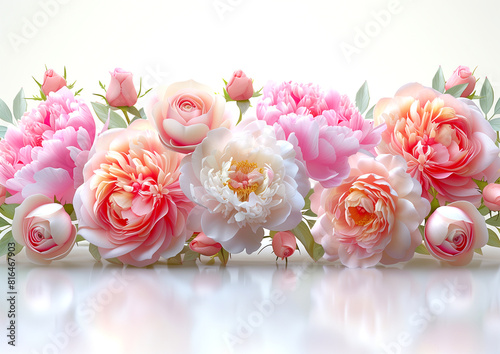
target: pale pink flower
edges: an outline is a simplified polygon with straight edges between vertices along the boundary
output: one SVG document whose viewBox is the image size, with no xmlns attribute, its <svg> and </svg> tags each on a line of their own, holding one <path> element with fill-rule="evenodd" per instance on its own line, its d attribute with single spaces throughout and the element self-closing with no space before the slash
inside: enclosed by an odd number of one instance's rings
<svg viewBox="0 0 500 354">
<path fill-rule="evenodd" d="M 253 81 L 245 75 L 244 71 L 238 70 L 233 73 L 233 75 L 231 78 L 226 87 L 226 91 L 231 99 L 236 101 L 243 100 L 248 100 L 253 96 L 254 92 L 253 85 Z"/>
<path fill-rule="evenodd" d="M 109 86 L 106 92 L 106 99 L 109 105 L 115 107 L 130 106 L 134 106 L 138 99 L 136 90 L 133 81 L 133 74 L 127 71 L 120 68 L 116 68 L 113 72 L 110 72 L 111 78 Z"/>
<path fill-rule="evenodd" d="M 455 86 L 463 84 L 468 84 L 463 92 L 462 91 L 461 97 L 467 97 L 472 94 L 476 84 L 476 78 L 472 74 L 468 66 L 459 66 L 453 73 L 451 77 L 446 81 L 445 88 L 447 90 Z"/>
<path fill-rule="evenodd" d="M 379 101 L 374 111 L 375 123 L 386 124 L 387 128 L 382 134 L 382 141 L 377 148 L 379 152 L 400 155 L 407 161 L 409 173 L 421 183 L 424 196 L 430 200 L 432 197 L 429 193 L 430 188 L 434 187 L 438 193 L 438 198 L 441 203 L 462 200 L 466 200 L 479 207 L 481 196 L 473 179 L 495 181 L 500 175 L 500 149 L 495 145 L 496 133 L 477 107 L 471 100 L 464 98 L 456 98 L 416 83 L 412 83 L 402 87 L 392 99 L 387 98 Z"/>
<path fill-rule="evenodd" d="M 315 241 L 323 246 L 326 260 L 339 260 L 348 267 L 369 267 L 378 263 L 391 264 L 409 260 L 422 240 L 418 227 L 430 210 L 430 203 L 421 196 L 421 185 L 406 172 L 406 163 L 400 156 L 380 155 L 375 158 L 359 153 L 350 158 L 351 171 L 349 175 L 338 187 L 327 189 L 318 184 L 311 198 L 311 208 L 319 216 L 312 230 Z"/>
<path fill-rule="evenodd" d="M 0 206 L 5 203 L 6 195 L 7 190 L 6 189 L 3 185 L 0 185 Z"/>
<path fill-rule="evenodd" d="M 245 249 L 249 254 L 258 249 L 264 234 L 264 228 L 277 231 L 286 231 L 295 228 L 302 219 L 301 209 L 304 205 L 304 198 L 310 187 L 309 181 L 301 162 L 295 158 L 295 151 L 290 143 L 276 138 L 273 128 L 260 121 L 246 120 L 233 130 L 221 128 L 209 132 L 207 136 L 191 155 L 185 157 L 182 164 L 180 181 L 182 190 L 194 202 L 198 204 L 193 210 L 190 216 L 190 224 L 196 229 L 200 229 L 209 237 L 220 244 L 231 253 L 238 253 Z"/>
<path fill-rule="evenodd" d="M 39 194 L 30 196 L 23 201 L 20 206 L 15 209 L 15 213 L 12 225 L 12 235 L 16 242 L 25 246 L 27 257 L 33 262 L 39 264 L 48 264 L 52 261 L 64 258 L 71 250 L 75 243 L 77 233 L 70 216 L 66 212 L 61 204 L 54 203 L 52 199 Z"/>
<path fill-rule="evenodd" d="M 206 256 L 212 256 L 218 253 L 222 247 L 221 244 L 208 237 L 201 231 L 189 244 L 191 250 Z"/>
<path fill-rule="evenodd" d="M 274 252 L 276 256 L 282 259 L 290 257 L 294 253 L 296 249 L 296 237 L 292 232 L 288 231 L 282 231 L 275 234 L 272 239 L 272 247 Z"/>
<path fill-rule="evenodd" d="M 166 258 L 174 256 L 182 250 L 185 242 L 193 233 L 185 223 L 192 204 L 181 191 L 178 180 L 180 163 L 182 155 L 164 147 L 154 129 L 146 120 L 136 120 L 127 129 L 115 129 L 107 131 L 97 138 L 84 169 L 84 182 L 75 193 L 74 206 L 79 222 L 79 234 L 98 247 L 100 253 L 103 258 L 117 258 L 123 263 L 138 266 L 144 266 L 154 263 L 162 256 Z"/>
<path fill-rule="evenodd" d="M 50 92 L 56 92 L 63 87 L 65 87 L 67 84 L 66 80 L 61 76 L 51 69 L 48 69 L 44 74 L 44 79 L 41 88 L 42 92 L 47 96 L 48 96 Z"/>
<path fill-rule="evenodd" d="M 95 124 L 94 119 L 88 107 L 82 100 L 76 99 L 70 90 L 64 87 L 59 90 L 50 94 L 46 101 L 40 103 L 36 109 L 26 112 L 20 121 L 18 127 L 10 127 L 7 132 L 5 138 L 0 141 L 0 184 L 5 186 L 11 196 L 7 198 L 6 203 L 21 203 L 26 197 L 36 194 L 42 194 L 52 199 L 56 199 L 64 204 L 72 202 L 75 191 L 82 181 L 82 171 L 88 152 L 92 146 L 95 136 Z"/>
<path fill-rule="evenodd" d="M 325 187 L 332 187 L 338 185 L 349 173 L 348 157 L 362 149 L 370 151 L 379 143 L 384 126 L 374 127 L 373 121 L 365 120 L 346 96 L 340 96 L 336 91 L 330 90 L 325 91 L 312 84 L 307 85 L 290 82 L 279 84 L 268 83 L 264 88 L 263 97 L 257 106 L 257 117 L 274 126 L 278 137 L 289 141 L 295 146 L 297 155 L 305 164 L 309 177 L 319 182 Z"/>
<path fill-rule="evenodd" d="M 196 147 L 206 136 L 209 131 L 221 127 L 230 128 L 232 124 L 230 114 L 225 113 L 225 101 L 222 96 L 214 94 L 212 89 L 192 80 L 182 82 L 177 82 L 165 88 L 159 88 L 157 94 L 152 99 L 146 110 L 147 117 L 157 129 L 163 143 L 171 149 L 179 152 L 188 153 L 192 152 Z"/>
<path fill-rule="evenodd" d="M 482 195 L 484 201 L 484 205 L 489 209 L 492 211 L 500 211 L 500 184 L 492 183 L 490 183 L 484 187 Z"/>
<path fill-rule="evenodd" d="M 438 259 L 457 266 L 466 265 L 472 260 L 475 249 L 482 248 L 488 242 L 488 232 L 484 218 L 474 205 L 465 201 L 457 201 L 441 207 L 437 208 L 427 220 L 425 228 L 425 244 L 430 253 Z"/>
</svg>

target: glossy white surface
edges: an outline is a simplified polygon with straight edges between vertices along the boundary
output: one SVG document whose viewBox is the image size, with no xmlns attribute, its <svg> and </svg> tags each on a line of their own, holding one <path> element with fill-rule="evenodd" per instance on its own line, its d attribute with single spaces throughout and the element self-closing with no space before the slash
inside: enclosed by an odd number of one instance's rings
<svg viewBox="0 0 500 354">
<path fill-rule="evenodd" d="M 500 252 L 492 252 L 475 258 L 469 266 L 464 268 L 446 267 L 426 256 L 417 256 L 406 264 L 368 269 L 346 269 L 338 263 L 314 263 L 305 256 L 293 255 L 286 268 L 283 261 L 275 262 L 269 248 L 257 256 L 238 255 L 233 257 L 226 268 L 219 265 L 207 266 L 200 262 L 176 266 L 161 264 L 141 269 L 94 262 L 84 246 L 79 246 L 68 258 L 46 267 L 38 267 L 28 262 L 23 254 L 16 256 L 17 284 L 17 351 L 10 350 L 4 336 L 0 344 L 1 352 L 37 353 L 322 353 L 497 353 L 500 327 Z M 2 259 L 0 279 L 2 297 L 7 293 L 5 267 Z M 7 314 L 9 304 L 2 300 L 0 313 Z M 7 328 L 7 319 L 4 314 L 0 319 L 0 327 Z"/>
</svg>

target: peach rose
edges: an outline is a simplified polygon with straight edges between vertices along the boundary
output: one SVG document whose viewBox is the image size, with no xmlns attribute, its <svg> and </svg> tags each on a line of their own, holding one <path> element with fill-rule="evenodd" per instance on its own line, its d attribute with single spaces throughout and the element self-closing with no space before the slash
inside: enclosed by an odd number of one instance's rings
<svg viewBox="0 0 500 354">
<path fill-rule="evenodd" d="M 244 72 L 240 70 L 234 72 L 232 77 L 226 86 L 226 90 L 230 98 L 235 101 L 246 100 L 250 99 L 253 95 L 254 92 L 252 80 L 246 76 Z"/>
<path fill-rule="evenodd" d="M 124 70 L 120 68 L 116 68 L 113 72 L 110 72 L 111 76 L 111 80 L 108 88 L 106 92 L 106 99 L 109 105 L 114 107 L 131 106 L 135 105 L 138 99 L 136 90 L 133 81 L 133 77 L 132 73 Z"/>
<path fill-rule="evenodd" d="M 418 227 L 430 210 L 430 203 L 421 196 L 421 185 L 406 172 L 406 163 L 400 156 L 380 155 L 375 158 L 358 153 L 349 159 L 351 169 L 350 174 L 338 187 L 326 189 L 317 184 L 311 198 L 311 208 L 319 217 L 311 231 L 316 242 L 321 244 L 325 251 L 325 259 L 333 261 L 339 259 L 347 267 L 369 267 L 378 263 L 391 264 L 411 259 L 416 247 L 423 241 Z"/>
<path fill-rule="evenodd" d="M 189 246 L 192 251 L 199 253 L 206 256 L 212 256 L 218 253 L 222 247 L 221 244 L 215 241 L 207 236 L 203 233 L 199 233 L 190 243 Z"/>
<path fill-rule="evenodd" d="M 231 124 L 228 115 L 224 113 L 225 107 L 225 101 L 223 97 L 213 94 L 213 90 L 192 80 L 175 83 L 166 88 L 160 88 L 157 94 L 152 100 L 146 112 L 149 119 L 158 131 L 162 142 L 171 149 L 183 153 L 191 153 L 206 136 L 209 131 L 221 127 L 230 128 Z"/>
<path fill-rule="evenodd" d="M 374 118 L 376 124 L 386 124 L 387 128 L 382 134 L 382 141 L 377 148 L 378 152 L 403 156 L 408 165 L 408 172 L 421 183 L 424 195 L 428 200 L 433 199 L 429 192 L 431 187 L 436 189 L 440 203 L 466 200 L 477 206 L 480 205 L 481 196 L 473 179 L 495 181 L 500 175 L 499 148 L 495 145 L 496 133 L 475 104 L 470 99 L 454 97 L 423 86 L 417 83 L 411 83 L 398 90 L 394 98 L 381 99 L 375 107 Z"/>
<path fill-rule="evenodd" d="M 50 92 L 56 92 L 63 87 L 65 87 L 67 84 L 66 80 L 61 76 L 51 69 L 50 69 L 46 71 L 44 75 L 44 79 L 41 88 L 42 92 L 47 96 L 48 96 Z"/>
<path fill-rule="evenodd" d="M 471 70 L 466 66 L 459 66 L 454 72 L 450 78 L 446 82 L 445 89 L 447 90 L 455 86 L 463 84 L 468 84 L 464 91 L 462 92 L 461 97 L 468 97 L 473 91 L 475 87 L 476 83 L 476 78 L 472 74 Z"/>
<path fill-rule="evenodd" d="M 458 201 L 436 209 L 428 219 L 426 223 L 424 240 L 427 248 L 433 256 L 452 265 L 459 266 L 469 264 L 473 257 L 474 250 L 482 247 L 487 244 L 488 236 L 488 232 L 484 218 L 476 208 L 475 206 L 468 202 L 462 201 Z"/>
<path fill-rule="evenodd" d="M 62 205 L 43 195 L 38 194 L 27 197 L 20 206 L 16 208 L 12 226 L 12 235 L 16 242 L 26 247 L 26 255 L 33 262 L 39 264 L 48 264 L 52 261 L 64 258 L 71 251 L 76 239 L 76 229 L 72 223 L 71 217 L 67 213 Z"/>
<path fill-rule="evenodd" d="M 483 190 L 483 194 L 484 205 L 489 209 L 492 211 L 500 211 L 500 184 L 491 183 L 487 185 L 486 185 Z"/>
<path fill-rule="evenodd" d="M 275 234 L 272 240 L 272 247 L 275 254 L 282 259 L 289 257 L 295 252 L 296 246 L 296 237 L 292 232 L 288 231 L 283 231 Z"/>
<path fill-rule="evenodd" d="M 162 256 L 167 258 L 175 255 L 181 251 L 187 238 L 192 235 L 185 221 L 193 205 L 182 192 L 179 185 L 180 163 L 182 155 L 165 148 L 153 127 L 146 120 L 137 120 L 125 129 L 113 129 L 101 134 L 96 140 L 83 171 L 84 181 L 75 194 L 74 205 L 79 222 L 79 234 L 98 247 L 100 253 L 103 258 L 117 258 L 123 263 L 138 266 L 144 266 L 154 263 Z"/>
</svg>

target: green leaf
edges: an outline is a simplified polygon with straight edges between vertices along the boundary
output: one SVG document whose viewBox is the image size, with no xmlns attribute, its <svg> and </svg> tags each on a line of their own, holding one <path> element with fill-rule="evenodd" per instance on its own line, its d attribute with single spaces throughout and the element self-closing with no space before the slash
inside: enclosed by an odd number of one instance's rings
<svg viewBox="0 0 500 354">
<path fill-rule="evenodd" d="M 489 121 L 489 122 L 492 127 L 495 131 L 500 131 L 500 118 L 495 118 L 490 120 Z"/>
<path fill-rule="evenodd" d="M 429 251 L 427 249 L 423 243 L 421 244 L 415 249 L 415 253 L 426 255 L 430 255 Z"/>
<path fill-rule="evenodd" d="M 0 126 L 0 138 L 4 138 L 6 133 L 8 129 L 6 126 Z"/>
<path fill-rule="evenodd" d="M 478 180 L 473 178 L 472 180 L 475 182 L 481 192 L 482 192 L 484 188 L 485 188 L 488 183 L 487 181 L 482 180 Z"/>
<path fill-rule="evenodd" d="M 2 238 L 0 241 L 0 256 L 3 256 L 8 254 L 9 250 L 9 244 L 14 243 L 15 247 L 14 254 L 17 254 L 22 250 L 23 246 L 17 243 L 14 239 L 11 231 L 8 231 Z"/>
<path fill-rule="evenodd" d="M 222 264 L 222 265 L 226 266 L 228 261 L 229 261 L 230 255 L 230 253 L 223 248 L 221 248 L 221 249 L 217 255 L 219 258 Z"/>
<path fill-rule="evenodd" d="M 140 117 L 143 119 L 147 119 L 147 116 L 145 112 L 144 108 L 142 108 L 138 111 L 140 112 Z"/>
<path fill-rule="evenodd" d="M 445 94 L 449 94 L 457 98 L 460 97 L 463 92 L 467 88 L 468 84 L 469 83 L 465 83 L 465 84 L 456 85 L 445 91 Z"/>
<path fill-rule="evenodd" d="M 247 111 L 250 106 L 250 101 L 248 100 L 243 100 L 241 101 L 236 101 L 238 108 L 240 109 L 241 115 L 245 114 L 246 110 Z"/>
<path fill-rule="evenodd" d="M 489 212 L 490 214 L 490 211 L 486 206 L 482 205 L 478 210 L 481 214 L 482 215 L 484 216 L 488 214 Z"/>
<path fill-rule="evenodd" d="M 10 226 L 11 224 L 11 223 L 3 218 L 0 217 L 0 228 L 7 226 Z"/>
<path fill-rule="evenodd" d="M 89 243 L 89 251 L 90 253 L 98 262 L 101 261 L 101 256 L 98 250 L 98 247 L 91 243 Z"/>
<path fill-rule="evenodd" d="M 108 119 L 108 111 L 109 113 L 110 121 L 107 129 L 120 128 L 126 128 L 127 125 L 123 118 L 117 113 L 111 110 L 110 110 L 109 106 L 96 102 L 92 102 L 92 105 L 96 114 L 100 120 L 104 123 L 106 123 Z"/>
<path fill-rule="evenodd" d="M 182 265 L 182 260 L 181 255 L 180 253 L 175 256 L 167 259 L 167 265 Z"/>
<path fill-rule="evenodd" d="M 367 81 L 365 81 L 358 91 L 357 91 L 355 99 L 355 104 L 361 114 L 363 114 L 366 110 L 368 106 L 370 99 L 369 91 L 368 88 Z"/>
<path fill-rule="evenodd" d="M 439 66 L 439 68 L 435 74 L 432 81 L 432 88 L 442 93 L 445 91 L 445 80 L 443 72 L 441 66 Z"/>
<path fill-rule="evenodd" d="M 123 265 L 123 263 L 122 262 L 118 260 L 119 259 L 115 257 L 115 258 L 106 259 L 107 262 L 118 265 Z"/>
<path fill-rule="evenodd" d="M 12 220 L 14 217 L 15 209 L 20 205 L 18 204 L 4 204 L 0 206 L 0 213 L 6 217 L 7 218 Z"/>
<path fill-rule="evenodd" d="M 304 199 L 305 200 L 305 204 L 303 209 L 306 210 L 310 210 L 311 206 L 310 196 L 314 193 L 314 188 L 311 188 Z"/>
<path fill-rule="evenodd" d="M 2 119 L 4 121 L 12 124 L 13 123 L 12 118 L 12 114 L 6 103 L 1 99 L 0 100 L 0 119 Z"/>
<path fill-rule="evenodd" d="M 494 230 L 488 229 L 489 238 L 488 239 L 487 245 L 494 247 L 500 247 L 500 240 L 498 236 Z"/>
<path fill-rule="evenodd" d="M 75 238 L 75 243 L 81 242 L 86 240 L 85 239 L 85 238 L 80 235 L 77 235 L 76 240 Z"/>
<path fill-rule="evenodd" d="M 487 77 L 486 77 L 482 87 L 481 89 L 480 96 L 481 96 L 480 101 L 480 106 L 486 116 L 489 111 L 493 103 L 494 98 L 494 94 L 493 89 Z"/>
<path fill-rule="evenodd" d="M 500 219 L 499 215 L 494 215 L 496 216 L 491 217 L 488 219 L 486 219 L 486 223 L 493 226 L 498 227 L 500 227 Z"/>
<path fill-rule="evenodd" d="M 499 98 L 496 103 L 495 106 L 493 116 L 499 114 L 500 114 L 500 98 Z"/>
<path fill-rule="evenodd" d="M 200 254 L 196 252 L 191 250 L 192 249 L 188 249 L 185 253 L 183 259 L 184 262 L 193 261 L 194 261 L 200 257 Z"/>
<path fill-rule="evenodd" d="M 477 253 L 481 255 L 483 255 L 482 249 L 480 248 L 476 249 L 474 249 L 474 252 Z"/>
<path fill-rule="evenodd" d="M 373 120 L 374 119 L 373 115 L 375 106 L 374 104 L 368 111 L 365 116 L 365 119 Z"/>
<path fill-rule="evenodd" d="M 22 87 L 16 96 L 13 102 L 13 112 L 16 119 L 19 120 L 23 115 L 26 111 L 27 107 L 27 105 L 24 94 L 23 88 Z"/>
<path fill-rule="evenodd" d="M 324 255 L 324 251 L 323 247 L 315 242 L 310 230 L 306 223 L 302 220 L 299 225 L 291 231 L 304 246 L 306 250 L 312 259 L 316 261 L 320 259 Z"/>
<path fill-rule="evenodd" d="M 129 106 L 131 107 L 127 107 L 124 109 L 133 115 L 137 117 L 141 117 L 141 114 L 139 110 L 133 106 Z"/>
</svg>

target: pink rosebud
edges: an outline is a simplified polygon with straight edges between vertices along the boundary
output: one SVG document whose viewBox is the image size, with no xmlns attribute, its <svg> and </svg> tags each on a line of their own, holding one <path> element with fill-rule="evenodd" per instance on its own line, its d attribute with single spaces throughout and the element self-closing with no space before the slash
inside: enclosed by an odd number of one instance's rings
<svg viewBox="0 0 500 354">
<path fill-rule="evenodd" d="M 6 190 L 5 186 L 1 185 L 0 186 L 0 205 L 3 205 L 5 203 L 6 195 L 7 190 Z"/>
<path fill-rule="evenodd" d="M 272 246 L 273 250 L 277 257 L 281 257 L 283 259 L 291 256 L 294 252 L 296 248 L 296 237 L 292 232 L 288 231 L 283 231 L 275 234 L 272 240 Z"/>
<path fill-rule="evenodd" d="M 455 86 L 462 84 L 469 84 L 465 89 L 461 95 L 461 97 L 468 97 L 473 91 L 475 87 L 476 82 L 476 78 L 472 74 L 469 68 L 465 66 L 459 66 L 452 75 L 446 83 L 445 88 L 447 90 Z"/>
<path fill-rule="evenodd" d="M 218 253 L 222 247 L 220 243 L 216 242 L 212 239 L 207 236 L 203 233 L 199 233 L 190 243 L 189 246 L 191 250 L 199 253 L 206 256 L 212 256 Z"/>
<path fill-rule="evenodd" d="M 137 101 L 137 93 L 134 84 L 133 85 L 132 73 L 119 68 L 117 68 L 112 72 L 110 72 L 111 76 L 111 80 L 108 88 L 106 94 L 106 98 L 110 106 L 116 107 L 129 106 L 133 106 Z"/>
<path fill-rule="evenodd" d="M 44 77 L 43 83 L 41 87 L 42 92 L 47 96 L 48 96 L 50 92 L 56 92 L 63 87 L 65 87 L 67 84 L 66 80 L 54 71 L 50 69 L 45 72 Z"/>
<path fill-rule="evenodd" d="M 242 70 L 238 70 L 233 73 L 233 75 L 231 79 L 226 86 L 226 90 L 229 96 L 233 100 L 238 101 L 247 100 L 251 98 L 254 92 L 252 80 L 245 75 Z"/>
<path fill-rule="evenodd" d="M 431 215 L 426 222 L 424 239 L 426 247 L 431 254 L 438 259 L 457 266 L 466 265 L 472 261 L 474 250 L 482 247 L 487 243 L 488 237 L 488 232 L 484 218 L 472 203 L 464 201 L 458 201 L 438 208 Z"/>
<path fill-rule="evenodd" d="M 500 184 L 491 183 L 486 186 L 483 190 L 483 195 L 484 205 L 489 209 L 492 211 L 500 211 Z"/>
</svg>

